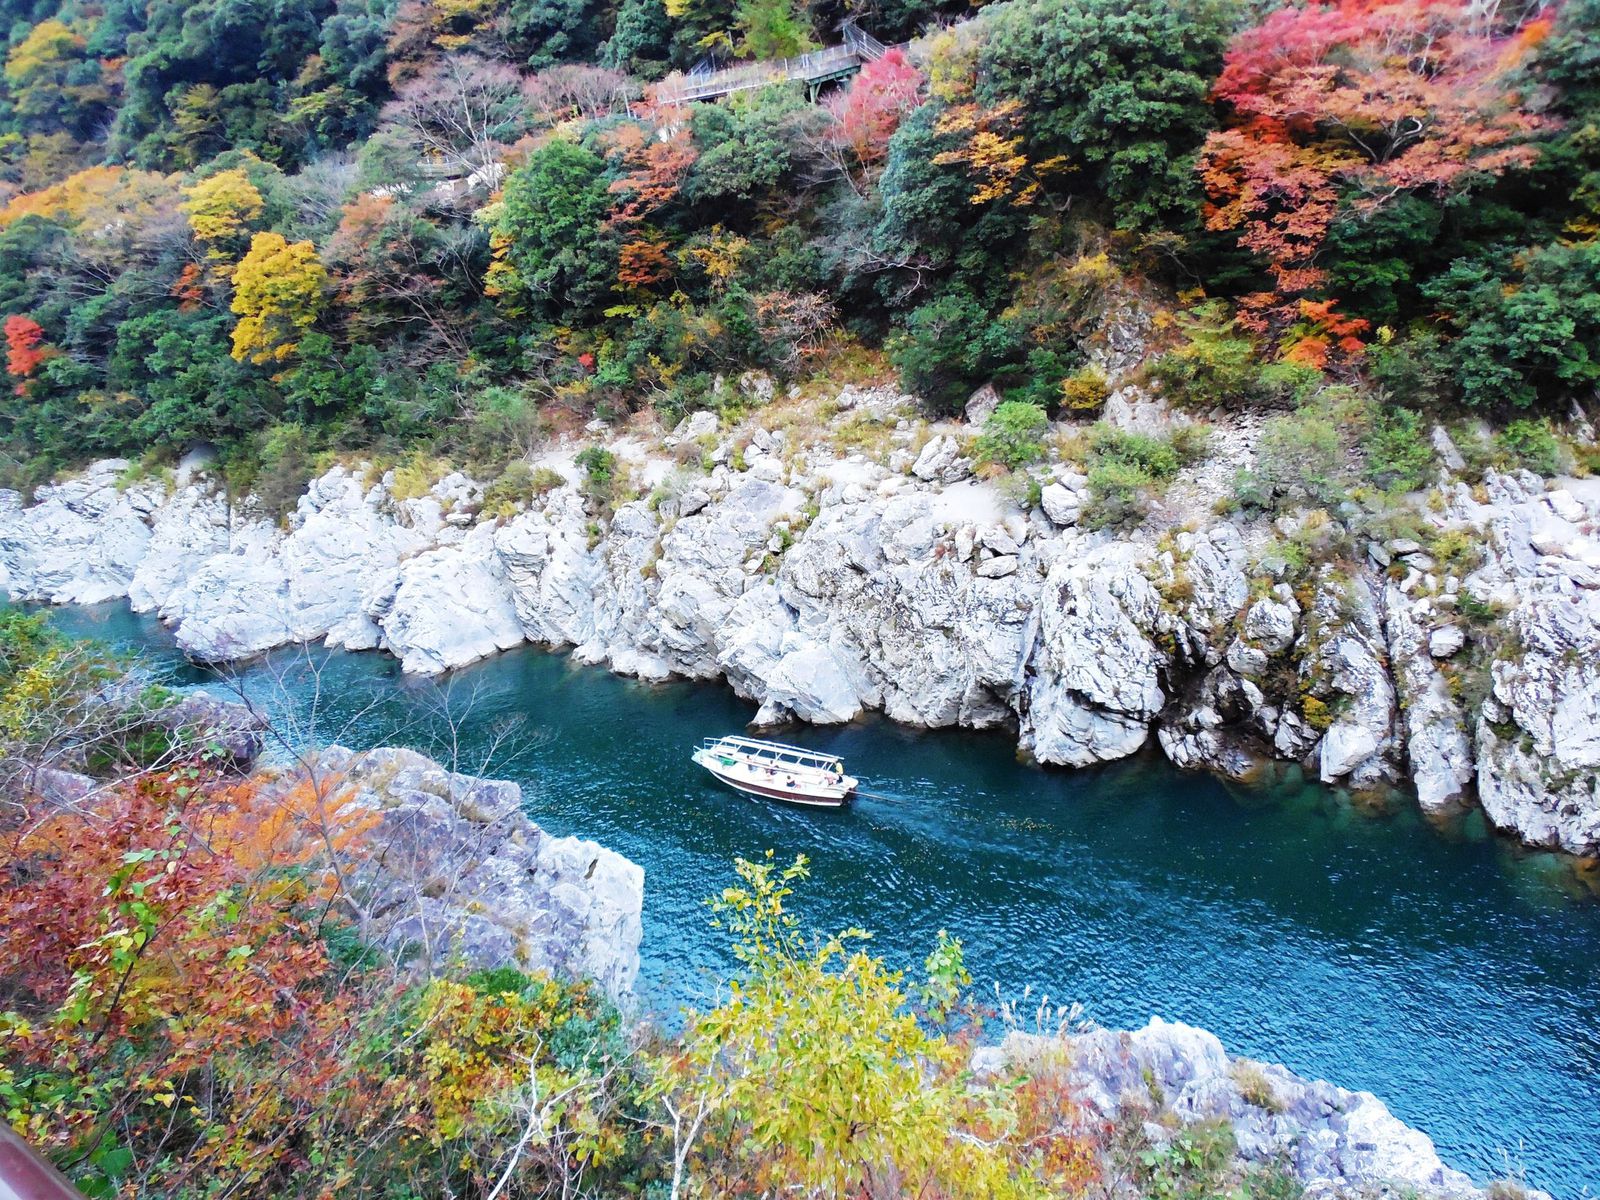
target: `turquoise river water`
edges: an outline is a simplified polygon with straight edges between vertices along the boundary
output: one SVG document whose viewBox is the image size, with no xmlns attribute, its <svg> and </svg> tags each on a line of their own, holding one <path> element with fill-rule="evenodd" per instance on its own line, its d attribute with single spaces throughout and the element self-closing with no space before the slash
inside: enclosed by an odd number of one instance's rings
<svg viewBox="0 0 1600 1200">
<path fill-rule="evenodd" d="M 245 669 L 237 680 L 298 739 L 354 745 L 407 744 L 471 770 L 519 780 L 530 816 L 555 832 L 592 836 L 646 868 L 642 988 L 647 1002 L 666 1014 L 705 995 L 729 963 L 701 901 L 728 881 L 734 856 L 809 854 L 815 872 L 799 898 L 802 914 L 816 927 L 866 926 L 889 961 L 917 967 L 942 927 L 965 941 L 969 968 L 982 988 L 1083 1003 L 1092 1020 L 1124 1027 L 1157 1014 L 1212 1029 L 1230 1049 L 1381 1095 L 1399 1116 L 1431 1133 L 1444 1157 L 1481 1180 L 1510 1170 L 1568 1200 L 1600 1192 L 1600 902 L 1581 896 L 1566 865 L 1487 834 L 1478 821 L 1438 831 L 1401 803 L 1385 814 L 1358 810 L 1329 790 L 1301 783 L 1246 790 L 1175 770 L 1154 755 L 1091 771 L 1043 770 L 1019 764 L 1006 733 L 913 732 L 879 720 L 785 732 L 785 738 L 842 755 L 868 789 L 894 799 L 860 799 L 846 812 L 809 812 L 758 804 L 712 784 L 687 757 L 701 736 L 740 730 L 754 711 L 721 686 L 645 686 L 526 647 L 434 683 L 406 680 L 387 656 L 288 651 Z M 197 679 L 157 623 L 111 606 L 56 613 L 62 628 L 136 650 L 186 683 Z"/>
</svg>

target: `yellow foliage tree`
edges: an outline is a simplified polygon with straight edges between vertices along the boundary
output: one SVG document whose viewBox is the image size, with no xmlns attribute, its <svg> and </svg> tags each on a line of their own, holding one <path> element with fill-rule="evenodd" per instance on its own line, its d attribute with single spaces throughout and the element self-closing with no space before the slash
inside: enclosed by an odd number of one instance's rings
<svg viewBox="0 0 1600 1200">
<path fill-rule="evenodd" d="M 695 1151 L 681 1135 L 684 1113 L 700 1113 L 695 1125 L 713 1145 L 703 1148 L 729 1164 L 741 1163 L 750 1192 L 836 1198 L 872 1195 L 938 1196 L 946 1200 L 1042 1200 L 1055 1194 L 1044 1139 L 1025 1144 L 1003 1087 L 979 1085 L 965 1073 L 966 1050 L 920 1020 L 901 976 L 860 947 L 868 935 L 853 929 L 811 943 L 785 905 L 793 883 L 809 874 L 804 857 L 781 869 L 769 851 L 764 860 L 736 862 L 742 885 L 728 888 L 711 904 L 721 924 L 735 936 L 734 953 L 745 968 L 720 1005 L 705 1013 L 690 1013 L 681 1051 L 662 1067 L 658 1093 L 673 1119 L 675 1196 Z M 961 961 L 960 944 L 941 935 L 922 993 L 935 1014 L 947 1008 L 970 980 Z"/>
<path fill-rule="evenodd" d="M 989 109 L 972 103 L 951 107 L 939 117 L 936 128 L 939 133 L 961 139 L 958 147 L 934 156 L 934 164 L 963 166 L 974 183 L 969 201 L 976 206 L 1002 200 L 1017 208 L 1031 205 L 1039 196 L 1041 175 L 1066 168 L 1065 160 L 1057 157 L 1033 165 L 1022 150 L 1021 104 L 1009 99 Z"/>
<path fill-rule="evenodd" d="M 54 79 L 66 63 L 81 58 L 87 40 L 60 20 L 50 19 L 35 25 L 25 38 L 11 49 L 5 60 L 4 75 L 11 88 L 23 88 L 45 79 Z"/>
<path fill-rule="evenodd" d="M 183 208 L 195 238 L 206 245 L 208 257 L 219 261 L 227 256 L 226 243 L 239 236 L 264 210 L 264 201 L 260 192 L 250 180 L 243 168 L 235 168 L 217 173 L 185 189 Z"/>
<path fill-rule="evenodd" d="M 0 229 L 27 215 L 36 215 L 61 222 L 77 229 L 103 230 L 142 222 L 151 210 L 172 196 L 171 184 L 159 174 L 113 166 L 93 166 L 41 190 L 15 196 L 0 211 Z"/>
<path fill-rule="evenodd" d="M 314 324 L 322 309 L 328 276 L 310 240 L 290 244 L 278 232 L 255 233 L 249 249 L 232 274 L 235 293 L 231 308 L 240 318 L 232 334 L 232 357 L 257 363 L 284 361 L 295 352 L 299 337 Z"/>
</svg>

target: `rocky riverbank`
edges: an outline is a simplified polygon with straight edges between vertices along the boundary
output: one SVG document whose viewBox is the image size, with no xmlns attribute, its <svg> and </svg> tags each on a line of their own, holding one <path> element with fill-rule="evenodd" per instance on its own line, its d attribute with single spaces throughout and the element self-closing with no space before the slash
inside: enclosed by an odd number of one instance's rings
<svg viewBox="0 0 1600 1200">
<path fill-rule="evenodd" d="M 829 431 L 871 429 L 880 444 L 869 453 L 758 420 L 724 431 L 711 413 L 696 414 L 654 447 L 626 437 L 612 446 L 643 494 L 602 513 L 583 495 L 569 445 L 541 463 L 566 482 L 489 516 L 481 483 L 453 472 L 421 491 L 361 464 L 337 465 L 313 481 L 284 524 L 268 519 L 250 499 L 235 503 L 202 471 L 123 484 L 127 463 L 104 461 L 34 497 L 0 496 L 0 583 L 15 599 L 87 604 L 125 597 L 136 610 L 158 612 L 187 653 L 207 662 L 244 658 L 287 643 L 325 638 L 332 647 L 388 650 L 411 672 L 441 673 L 525 641 L 571 649 L 579 659 L 643 678 L 721 678 L 760 707 L 759 721 L 844 722 L 871 708 L 914 726 L 1014 726 L 1021 748 L 1043 763 L 1081 766 L 1132 754 L 1153 737 L 1175 763 L 1245 778 L 1273 759 L 1300 761 L 1326 783 L 1366 790 L 1409 780 L 1429 811 L 1480 801 L 1492 822 L 1530 843 L 1591 856 L 1600 850 L 1600 484 L 1488 471 L 1469 484 L 1443 431 L 1437 435 L 1438 484 L 1408 499 L 1395 532 L 1319 511 L 1253 522 L 1213 515 L 1222 480 L 1251 459 L 1250 424 L 1222 430 L 1214 456 L 1180 480 L 1176 500 L 1131 533 L 1085 528 L 1086 480 L 1070 460 L 1052 465 L 1033 504 L 972 476 L 960 424 L 919 421 L 914 401 L 891 390 L 846 388 L 831 405 Z M 1113 399 L 1113 420 L 1148 422 L 1150 406 Z"/>
<path fill-rule="evenodd" d="M 413 750 L 383 747 L 360 753 L 333 746 L 290 769 L 257 772 L 268 787 L 315 786 L 327 810 L 361 830 L 338 854 L 341 904 L 363 939 L 421 971 L 439 973 L 458 963 L 472 969 L 506 966 L 568 978 L 594 980 L 616 1003 L 630 1004 L 638 975 L 644 872 L 637 864 L 590 840 L 551 836 L 525 816 L 518 784 L 453 772 Z"/>
<path fill-rule="evenodd" d="M 1247 1164 L 1281 1168 L 1304 1186 L 1307 1197 L 1405 1195 L 1475 1200 L 1486 1195 L 1467 1175 L 1444 1164 L 1428 1136 L 1397 1119 L 1377 1096 L 1298 1076 L 1281 1066 L 1229 1055 L 1212 1033 L 1155 1017 L 1143 1029 L 1124 1031 L 1099 1028 L 1051 1036 L 1012 1031 L 1000 1044 L 980 1049 L 973 1065 L 980 1075 L 1014 1069 L 1035 1078 L 1059 1078 L 1090 1110 L 1109 1123 L 1135 1122 L 1156 1146 L 1169 1146 L 1186 1137 L 1193 1148 L 1196 1127 L 1228 1128 L 1238 1159 Z"/>
</svg>

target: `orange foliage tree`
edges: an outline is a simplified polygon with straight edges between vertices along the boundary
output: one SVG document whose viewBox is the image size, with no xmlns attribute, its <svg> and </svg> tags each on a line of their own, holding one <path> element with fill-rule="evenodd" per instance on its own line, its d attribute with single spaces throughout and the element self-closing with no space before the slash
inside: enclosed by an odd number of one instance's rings
<svg viewBox="0 0 1600 1200">
<path fill-rule="evenodd" d="M 1224 111 L 1224 128 L 1208 137 L 1198 164 L 1209 199 L 1206 220 L 1212 230 L 1237 231 L 1240 245 L 1265 259 L 1273 290 L 1245 298 L 1240 320 L 1253 331 L 1279 333 L 1294 325 L 1313 327 L 1317 342 L 1300 357 L 1314 361 L 1361 331 L 1327 307 L 1304 308 L 1325 281 L 1317 260 L 1331 226 L 1340 213 L 1370 214 L 1403 192 L 1444 194 L 1532 161 L 1537 151 L 1530 141 L 1550 124 L 1521 105 L 1510 75 L 1545 28 L 1541 18 L 1509 31 L 1487 23 L 1484 7 L 1465 0 L 1340 0 L 1332 4 L 1281 8 L 1233 41 L 1212 96 Z"/>
<path fill-rule="evenodd" d="M 86 811 L 57 811 L 12 838 L 1 873 L 8 898 L 0 917 L 0 972 L 13 1010 L 0 1015 L 0 1038 L 11 1066 L 0 1080 L 0 1100 L 22 1132 L 59 1154 L 82 1177 L 85 1162 L 115 1161 L 109 1176 L 137 1175 L 150 1190 L 175 1192 L 208 1176 L 252 1183 L 297 1167 L 306 1151 L 302 1135 L 324 1104 L 355 1022 L 350 995 L 330 986 L 337 974 L 320 931 L 334 896 L 335 880 L 319 865 L 366 830 L 366 819 L 309 784 L 281 789 L 212 780 L 197 766 L 124 783 Z"/>
<path fill-rule="evenodd" d="M 612 158 L 619 160 L 624 172 L 609 185 L 610 192 L 622 199 L 609 218 L 613 225 L 628 225 L 642 222 L 674 200 L 698 156 L 687 122 L 678 111 L 649 107 L 640 121 L 623 124 L 611 136 L 608 148 Z"/>
<path fill-rule="evenodd" d="M 21 395 L 25 393 L 27 381 L 52 352 L 50 348 L 43 345 L 44 331 L 36 322 L 26 316 L 14 314 L 6 317 L 3 326 L 7 349 L 7 372 L 17 380 L 16 394 Z"/>
</svg>

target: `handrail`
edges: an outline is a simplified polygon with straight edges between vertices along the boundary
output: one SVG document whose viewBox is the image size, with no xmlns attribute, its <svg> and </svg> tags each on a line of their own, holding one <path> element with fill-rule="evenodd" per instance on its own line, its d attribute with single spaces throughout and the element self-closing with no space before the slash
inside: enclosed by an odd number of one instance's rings
<svg viewBox="0 0 1600 1200">
<path fill-rule="evenodd" d="M 792 746 L 734 735 L 727 735 L 720 737 L 705 737 L 697 749 L 712 751 L 725 750 L 750 752 L 750 757 L 827 773 L 827 768 L 842 767 L 842 760 L 836 756 Z"/>
<path fill-rule="evenodd" d="M 0 1195 L 17 1200 L 84 1200 L 82 1194 L 48 1162 L 11 1129 L 8 1123 L 0 1119 Z"/>
<path fill-rule="evenodd" d="M 844 43 L 781 59 L 735 65 L 710 71 L 705 59 L 689 71 L 664 80 L 659 88 L 659 96 L 672 104 L 724 95 L 783 81 L 802 80 L 809 83 L 818 82 L 842 70 L 847 70 L 881 58 L 888 48 L 850 22 L 843 27 Z"/>
</svg>

